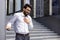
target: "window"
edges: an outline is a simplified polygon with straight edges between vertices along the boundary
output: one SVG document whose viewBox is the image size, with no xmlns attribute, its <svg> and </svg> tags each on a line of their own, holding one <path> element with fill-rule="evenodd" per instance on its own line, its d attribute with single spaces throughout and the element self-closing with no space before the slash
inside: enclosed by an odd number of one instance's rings
<svg viewBox="0 0 60 40">
<path fill-rule="evenodd" d="M 24 0 L 6 0 L 7 6 L 6 4 L 7 15 L 10 15 L 16 13 L 14 12 L 18 12 L 21 11 L 24 4 Z"/>
</svg>

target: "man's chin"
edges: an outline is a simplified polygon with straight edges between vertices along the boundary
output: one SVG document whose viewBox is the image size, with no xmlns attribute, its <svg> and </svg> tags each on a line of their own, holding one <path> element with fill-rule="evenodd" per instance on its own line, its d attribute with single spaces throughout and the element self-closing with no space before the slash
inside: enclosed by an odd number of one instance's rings
<svg viewBox="0 0 60 40">
<path fill-rule="evenodd" d="M 27 16 L 27 14 L 24 15 Z"/>
</svg>

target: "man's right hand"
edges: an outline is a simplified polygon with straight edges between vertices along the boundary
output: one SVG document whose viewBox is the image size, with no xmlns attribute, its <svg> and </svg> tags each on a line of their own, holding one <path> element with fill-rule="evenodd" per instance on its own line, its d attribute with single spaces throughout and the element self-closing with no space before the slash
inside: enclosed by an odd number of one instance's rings
<svg viewBox="0 0 60 40">
<path fill-rule="evenodd" d="M 28 18 L 24 18 L 24 23 L 25 21 L 28 25 L 30 22 L 30 20 Z"/>
<path fill-rule="evenodd" d="M 6 29 L 7 30 L 9 30 L 7 31 L 11 30 L 11 26 L 8 26 L 7 24 Z"/>
</svg>

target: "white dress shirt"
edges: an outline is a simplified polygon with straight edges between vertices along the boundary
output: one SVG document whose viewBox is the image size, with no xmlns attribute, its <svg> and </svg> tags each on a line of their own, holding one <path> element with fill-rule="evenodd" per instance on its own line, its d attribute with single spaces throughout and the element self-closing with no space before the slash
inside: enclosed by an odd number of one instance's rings
<svg viewBox="0 0 60 40">
<path fill-rule="evenodd" d="M 13 23 L 14 25 L 14 29 L 16 33 L 25 34 L 29 33 L 29 30 L 33 28 L 32 18 L 28 15 L 26 18 L 27 18 L 31 21 L 30 22 L 29 24 L 25 23 L 23 19 L 24 19 L 24 15 L 23 12 L 18 12 L 20 13 L 15 13 L 13 17 L 7 24 L 7 25 L 12 26 Z"/>
</svg>

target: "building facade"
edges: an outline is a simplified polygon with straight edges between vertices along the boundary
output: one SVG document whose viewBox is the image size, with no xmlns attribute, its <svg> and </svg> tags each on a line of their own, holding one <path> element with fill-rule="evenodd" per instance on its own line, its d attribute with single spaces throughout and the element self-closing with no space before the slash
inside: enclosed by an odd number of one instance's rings
<svg viewBox="0 0 60 40">
<path fill-rule="evenodd" d="M 15 14 L 13 13 L 18 12 L 22 10 L 24 4 L 29 3 L 27 4 L 31 4 L 33 9 L 32 10 L 31 14 L 30 14 L 33 18 L 46 16 L 53 15 L 59 15 L 60 14 L 60 10 L 59 12 L 60 8 L 59 4 L 60 4 L 59 0 L 8 0 L 6 1 L 7 3 L 6 2 L 7 6 L 6 7 L 8 16 L 10 14 Z"/>
</svg>

